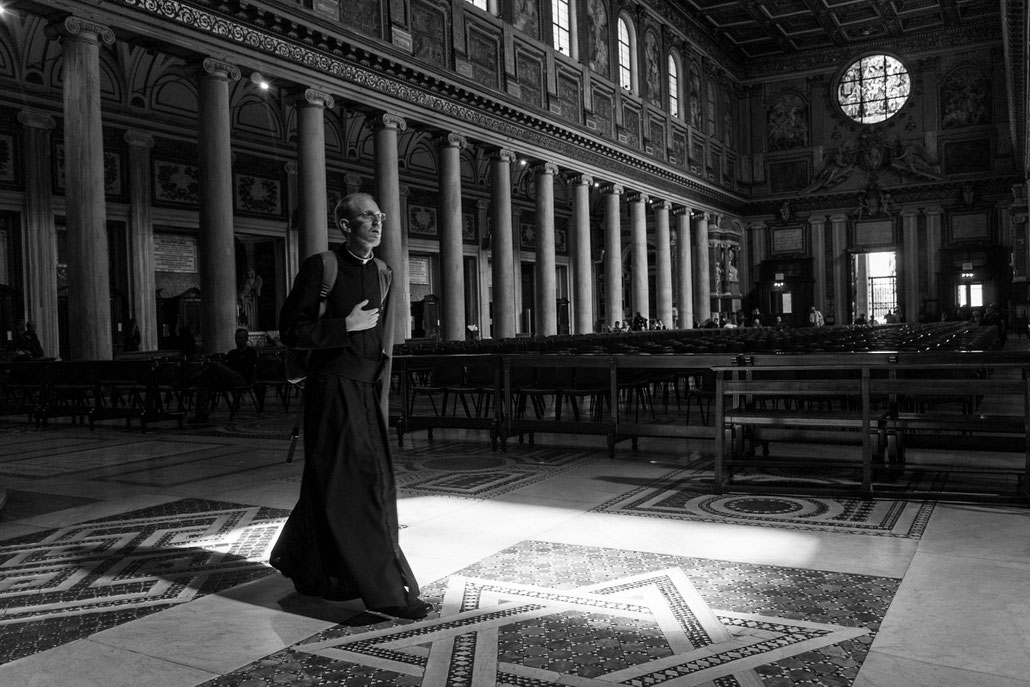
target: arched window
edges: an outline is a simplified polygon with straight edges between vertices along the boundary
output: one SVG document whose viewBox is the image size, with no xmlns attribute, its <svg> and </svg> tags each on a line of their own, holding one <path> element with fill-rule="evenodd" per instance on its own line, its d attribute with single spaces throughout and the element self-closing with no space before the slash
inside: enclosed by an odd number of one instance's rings
<svg viewBox="0 0 1030 687">
<path fill-rule="evenodd" d="M 571 22 L 570 0 L 551 0 L 552 12 L 552 19 L 553 41 L 554 48 L 566 55 L 572 56 L 572 45 Z"/>
<path fill-rule="evenodd" d="M 668 112 L 671 117 L 678 118 L 681 116 L 680 102 L 680 90 L 679 67 L 676 57 L 674 53 L 670 53 L 668 57 Z"/>
<path fill-rule="evenodd" d="M 618 24 L 618 47 L 619 83 L 621 88 L 630 92 L 634 92 L 635 71 L 634 48 L 634 36 L 629 20 L 624 16 L 620 16 Z"/>
<path fill-rule="evenodd" d="M 837 102 L 844 114 L 856 122 L 867 124 L 881 122 L 895 115 L 907 103 L 911 89 L 910 75 L 904 64 L 896 58 L 885 54 L 877 54 L 864 57 L 851 64 L 840 77 L 837 88 Z"/>
</svg>

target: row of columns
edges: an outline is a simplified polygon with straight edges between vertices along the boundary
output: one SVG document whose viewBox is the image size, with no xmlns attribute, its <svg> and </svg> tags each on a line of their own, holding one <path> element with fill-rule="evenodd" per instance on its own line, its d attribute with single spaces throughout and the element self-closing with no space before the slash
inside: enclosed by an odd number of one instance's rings
<svg viewBox="0 0 1030 687">
<path fill-rule="evenodd" d="M 99 49 L 115 40 L 110 28 L 69 16 L 47 29 L 51 39 L 61 40 L 64 56 L 64 132 L 67 182 L 66 209 L 69 256 L 70 355 L 72 359 L 108 359 L 112 354 L 99 71 Z M 198 138 L 200 197 L 198 254 L 201 289 L 201 337 L 205 351 L 223 351 L 232 348 L 236 308 L 231 151 L 230 85 L 241 78 L 238 66 L 208 57 L 194 64 L 199 104 Z M 703 217 L 691 225 L 689 208 L 678 209 L 677 278 L 673 284 L 670 226 L 671 204 L 665 201 L 655 204 L 657 317 L 671 324 L 673 295 L 677 295 L 679 321 L 686 327 L 710 315 L 707 274 L 707 219 Z M 298 259 L 328 248 L 324 112 L 335 105 L 331 95 L 305 88 L 294 100 L 298 110 L 297 187 L 299 198 Z M 463 271 L 460 153 L 468 141 L 450 132 L 437 138 L 440 157 L 440 252 L 443 337 L 449 340 L 465 339 L 465 300 Z M 374 120 L 376 197 L 387 217 L 380 254 L 393 268 L 395 288 L 392 327 L 396 336 L 404 336 L 408 317 L 407 238 L 402 226 L 397 136 L 407 128 L 403 119 L 384 113 Z M 154 140 L 145 134 L 130 131 L 130 250 L 131 310 L 140 318 L 144 349 L 156 348 L 156 314 L 153 275 L 153 238 L 149 204 L 149 150 Z M 514 152 L 498 148 L 492 157 L 493 182 L 491 204 L 494 337 L 502 338 L 516 335 L 516 238 L 513 227 L 511 175 Z M 559 167 L 546 162 L 535 167 L 537 220 L 534 322 L 537 334 L 557 334 L 554 183 Z M 577 334 L 595 330 L 589 200 L 593 180 L 584 174 L 574 181 L 572 248 L 574 326 Z M 28 231 L 27 256 L 47 264 L 29 265 L 30 318 L 38 321 L 46 350 L 57 350 L 56 247 L 52 231 Z M 604 187 L 606 323 L 623 320 L 621 185 Z M 633 310 L 649 314 L 646 193 L 630 195 L 631 293 Z M 53 129 L 53 119 L 26 113 L 20 118 L 28 129 L 29 174 L 47 175 L 49 168 L 48 127 Z M 27 211 L 29 227 L 53 227 L 48 183 L 30 183 Z"/>
</svg>

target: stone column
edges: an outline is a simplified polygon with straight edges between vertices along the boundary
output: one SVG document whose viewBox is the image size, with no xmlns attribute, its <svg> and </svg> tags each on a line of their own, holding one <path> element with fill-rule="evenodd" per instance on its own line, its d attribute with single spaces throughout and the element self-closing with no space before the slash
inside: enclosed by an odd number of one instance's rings
<svg viewBox="0 0 1030 687">
<path fill-rule="evenodd" d="M 25 214 L 23 254 L 25 258 L 25 319 L 35 321 L 42 348 L 47 356 L 56 356 L 59 351 L 59 333 L 57 279 L 57 248 L 53 208 L 51 167 L 51 133 L 56 127 L 56 122 L 50 115 L 30 110 L 18 112 L 18 121 L 24 126 Z M 0 336 L 7 336 L 3 331 Z"/>
<path fill-rule="evenodd" d="M 676 290 L 678 325 L 680 329 L 693 329 L 694 322 L 692 264 L 692 242 L 690 228 L 691 212 L 690 208 L 680 208 L 676 211 L 677 223 L 677 253 Z M 666 324 L 671 327 L 671 322 Z"/>
<path fill-rule="evenodd" d="M 151 187 L 152 181 L 150 149 L 154 146 L 154 137 L 144 132 L 129 130 L 124 135 L 124 139 L 129 146 L 129 181 L 130 203 L 129 242 L 129 275 L 130 289 L 128 306 L 132 317 L 136 318 L 141 334 L 140 349 L 144 351 L 158 349 L 158 335 L 156 289 L 154 269 L 154 241 L 151 208 Z"/>
<path fill-rule="evenodd" d="M 693 280 L 694 314 L 695 318 L 700 324 L 711 318 L 711 281 L 709 259 L 709 215 L 701 211 L 694 220 L 694 225 L 692 233 L 693 243 Z"/>
<path fill-rule="evenodd" d="M 830 217 L 831 227 L 831 240 L 834 302 L 833 307 L 833 314 L 837 325 L 849 324 L 848 313 L 849 288 L 848 283 L 848 256 L 846 252 L 847 242 L 847 217 L 843 215 L 834 215 Z"/>
<path fill-rule="evenodd" d="M 111 28 L 74 17 L 67 17 L 47 27 L 49 37 L 60 39 L 63 51 L 63 93 L 68 267 L 69 355 L 72 360 L 110 360 L 113 355 L 108 248 L 105 197 L 103 135 L 101 109 L 99 48 L 115 43 Z"/>
<path fill-rule="evenodd" d="M 239 68 L 207 57 L 198 66 L 199 116 L 198 129 L 200 203 L 199 257 L 201 297 L 201 348 L 205 353 L 224 352 L 234 347 L 234 331 L 238 321 L 237 308 L 234 238 L 233 191 L 229 83 L 240 78 Z"/>
<path fill-rule="evenodd" d="M 446 134 L 437 140 L 440 159 L 440 206 L 439 213 L 442 322 L 442 336 L 443 340 L 460 341 L 465 339 L 464 289 L 461 206 L 460 150 L 466 146 L 466 138 L 455 134 Z"/>
<path fill-rule="evenodd" d="M 813 258 L 813 304 L 823 315 L 827 314 L 826 291 L 826 269 L 825 246 L 826 241 L 825 230 L 826 216 L 818 215 L 812 215 L 809 220 L 811 236 L 811 247 Z"/>
<path fill-rule="evenodd" d="M 606 290 L 605 321 L 606 326 L 611 327 L 617 322 L 622 322 L 624 318 L 622 279 L 622 261 L 620 199 L 623 189 L 621 185 L 613 184 L 602 188 L 604 200 L 604 221 L 605 243 L 604 261 Z"/>
<path fill-rule="evenodd" d="M 937 302 L 937 313 L 941 311 L 939 275 L 941 270 L 940 261 L 940 253 L 942 241 L 942 225 L 941 220 L 942 208 L 938 206 L 924 208 L 926 220 L 926 269 L 927 299 Z M 907 322 L 915 322 L 918 313 L 903 313 Z"/>
<path fill-rule="evenodd" d="M 573 180 L 573 202 L 572 271 L 574 323 L 573 334 L 585 334 L 594 332 L 594 297 L 592 263 L 592 250 L 590 230 L 590 216 L 589 195 L 593 182 L 592 176 L 580 175 Z"/>
<path fill-rule="evenodd" d="M 334 108 L 334 99 L 329 95 L 310 88 L 298 94 L 294 101 L 298 118 L 297 166 L 299 199 L 298 218 L 299 257 L 301 261 L 314 254 L 328 250 L 328 222 L 329 212 L 327 196 L 324 110 Z"/>
<path fill-rule="evenodd" d="M 498 149 L 493 152 L 491 157 L 492 179 L 490 212 L 491 224 L 493 338 L 513 338 L 516 333 L 517 310 L 515 301 L 514 276 L 518 266 L 515 259 L 512 214 L 512 192 L 511 165 L 516 158 L 515 153 L 507 149 Z"/>
<path fill-rule="evenodd" d="M 920 303 L 919 280 L 918 241 L 918 220 L 919 212 L 915 209 L 904 209 L 901 213 L 902 220 L 903 280 L 903 306 L 899 299 L 899 306 L 904 308 L 902 315 L 906 322 L 917 322 Z"/>
<path fill-rule="evenodd" d="M 399 174 L 398 136 L 400 131 L 406 130 L 406 121 L 389 113 L 380 113 L 372 122 L 375 139 L 375 174 L 376 200 L 386 217 L 382 226 L 382 241 L 376 253 L 392 268 L 393 276 L 389 305 L 390 319 L 386 326 L 384 338 L 387 353 L 391 352 L 393 343 L 403 342 L 410 333 L 410 287 L 408 271 L 408 262 L 404 236 L 407 225 L 402 214 Z"/>
<path fill-rule="evenodd" d="M 286 175 L 289 210 L 291 219 L 286 239 L 283 266 L 286 278 L 284 291 L 288 291 L 292 286 L 294 277 L 299 270 L 300 260 L 300 235 L 299 224 L 300 211 L 297 199 L 299 194 L 298 185 L 298 168 L 296 163 L 291 160 L 284 163 L 283 168 Z"/>
<path fill-rule="evenodd" d="M 535 248 L 536 261 L 535 270 L 535 309 L 534 318 L 536 334 L 542 336 L 557 335 L 556 271 L 554 205 L 554 178 L 558 171 L 557 165 L 545 162 L 535 167 L 536 193 L 536 216 L 537 220 Z"/>
<path fill-rule="evenodd" d="M 643 193 L 634 193 L 627 198 L 629 206 L 631 241 L 631 294 L 632 306 L 629 315 L 632 319 L 638 312 L 646 319 L 650 318 L 648 278 L 646 209 L 648 204 L 648 195 Z"/>
<path fill-rule="evenodd" d="M 670 221 L 671 202 L 661 201 L 655 204 L 655 234 L 656 256 L 656 303 L 657 309 L 656 316 L 666 327 L 671 327 L 672 321 L 672 271 Z"/>
</svg>

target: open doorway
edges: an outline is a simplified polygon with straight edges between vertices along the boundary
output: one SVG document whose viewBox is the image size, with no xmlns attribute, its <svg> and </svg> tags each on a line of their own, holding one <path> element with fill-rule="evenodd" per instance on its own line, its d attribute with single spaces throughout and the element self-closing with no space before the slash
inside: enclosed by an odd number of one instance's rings
<svg viewBox="0 0 1030 687">
<path fill-rule="evenodd" d="M 896 252 L 892 251 L 857 253 L 852 255 L 851 322 L 859 323 L 882 324 L 886 322 L 901 321 L 901 315 L 898 311 Z"/>
</svg>

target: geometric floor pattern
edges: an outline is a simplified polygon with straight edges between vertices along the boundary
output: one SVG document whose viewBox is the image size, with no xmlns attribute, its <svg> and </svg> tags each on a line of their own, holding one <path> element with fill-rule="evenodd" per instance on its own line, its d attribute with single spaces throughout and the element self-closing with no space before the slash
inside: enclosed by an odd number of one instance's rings
<svg viewBox="0 0 1030 687">
<path fill-rule="evenodd" d="M 418 496 L 425 495 L 475 499 L 489 499 L 555 476 L 591 462 L 603 459 L 605 452 L 589 449 L 523 446 L 511 453 L 493 451 L 480 442 L 445 440 L 438 440 L 419 446 L 409 445 L 402 449 L 393 448 L 392 453 L 395 476 L 399 494 L 403 496 Z M 296 474 L 281 481 L 300 482 L 301 476 L 299 469 Z"/>
<path fill-rule="evenodd" d="M 838 498 L 794 495 L 712 494 L 712 470 L 687 468 L 675 470 L 647 484 L 618 496 L 593 508 L 595 512 L 695 521 L 751 525 L 801 530 L 820 531 L 918 539 L 924 531 L 935 504 L 934 500 L 913 500 Z M 802 479 L 816 486 L 828 486 L 827 480 L 809 476 Z"/>
<path fill-rule="evenodd" d="M 280 684 L 397 685 L 500 685 L 543 687 L 552 685 L 670 687 L 705 685 L 752 687 L 797 684 L 847 686 L 853 682 L 899 583 L 897 579 L 757 565 L 526 540 L 424 589 L 423 596 L 440 610 L 418 623 L 386 622 L 369 627 L 338 625 L 307 640 L 205 684 L 209 687 L 251 687 Z"/>
<path fill-rule="evenodd" d="M 95 632 L 268 575 L 273 571 L 263 564 L 288 511 L 195 499 L 187 499 L 3 541 L 0 550 L 0 664 L 90 635 Z"/>
</svg>

